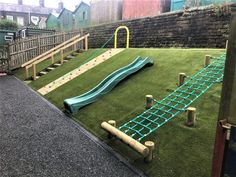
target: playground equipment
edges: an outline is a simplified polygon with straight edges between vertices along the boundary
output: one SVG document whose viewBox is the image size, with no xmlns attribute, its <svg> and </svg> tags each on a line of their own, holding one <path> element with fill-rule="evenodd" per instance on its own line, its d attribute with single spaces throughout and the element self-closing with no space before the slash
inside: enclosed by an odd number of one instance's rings
<svg viewBox="0 0 236 177">
<path fill-rule="evenodd" d="M 117 34 L 120 29 L 125 29 L 127 34 L 126 39 L 126 48 L 130 48 L 129 47 L 130 33 L 128 27 L 126 26 L 119 26 L 116 30 L 114 34 L 114 48 L 117 48 Z"/>
<path fill-rule="evenodd" d="M 98 65 L 109 59 L 113 56 L 123 51 L 125 49 L 111 49 L 109 50 L 95 58 L 73 70 L 70 72 L 59 78 L 43 87 L 37 91 L 43 95 L 47 94 L 57 88 L 65 84 L 75 78 Z"/>
<path fill-rule="evenodd" d="M 132 147 L 141 154 L 145 157 L 147 157 L 147 153 L 140 152 L 140 148 L 144 146 L 139 144 L 142 140 L 149 135 L 181 113 L 185 111 L 193 102 L 203 94 L 212 86 L 216 83 L 221 82 L 223 77 L 224 66 L 225 60 L 225 54 L 217 58 L 213 57 L 210 58 L 214 61 L 206 67 L 201 70 L 195 75 L 192 77 L 187 77 L 187 81 L 183 82 L 178 88 L 162 100 L 160 101 L 153 99 L 154 105 L 139 115 L 130 120 L 129 122 L 125 123 L 119 127 L 111 130 L 110 126 L 103 126 L 106 125 L 103 121 L 101 127 L 109 133 L 118 138 Z M 188 109 L 192 115 L 189 115 L 189 122 L 193 122 L 195 115 L 195 109 Z M 148 102 L 150 103 L 145 106 L 152 105 L 152 102 Z M 128 135 L 130 140 L 125 140 Z M 138 144 L 137 146 L 132 146 L 132 144 Z M 149 95 L 148 99 L 152 98 Z M 122 136 L 125 134 L 126 136 Z"/>
<path fill-rule="evenodd" d="M 125 26 L 121 26 L 119 27 L 118 27 L 113 35 L 103 44 L 101 48 L 104 48 L 113 38 L 115 36 L 114 42 L 115 41 L 114 45 L 114 49 L 110 49 L 109 51 L 105 52 L 99 56 L 95 58 L 93 57 L 97 54 L 97 50 L 85 61 L 89 61 L 88 62 L 80 66 L 74 70 L 68 73 L 56 80 L 39 89 L 38 92 L 44 95 L 61 86 L 85 72 L 101 63 L 107 60 L 113 56 L 123 51 L 125 49 L 116 49 L 117 45 L 117 34 L 120 29 L 126 29 L 127 33 L 127 42 L 126 46 L 128 49 L 129 45 L 129 29 Z M 48 69 L 52 69 L 54 68 L 50 68 Z"/>
<path fill-rule="evenodd" d="M 25 63 L 20 67 L 24 67 L 26 72 L 26 78 L 30 77 L 29 76 L 29 68 L 33 67 L 33 80 L 35 80 L 40 76 L 37 76 L 37 67 L 36 65 L 50 58 L 51 58 L 51 62 L 52 66 L 55 62 L 54 58 L 56 54 L 60 53 L 60 63 L 56 63 L 56 65 L 54 66 L 59 66 L 63 64 L 65 62 L 64 57 L 64 50 L 70 47 L 73 47 L 73 51 L 76 51 L 78 43 L 85 41 L 84 42 L 84 49 L 85 51 L 88 50 L 88 40 L 89 34 L 87 34 L 81 37 L 78 35 L 70 39 L 55 47 L 40 55 Z M 42 72 L 42 75 L 47 74 Z M 47 70 L 51 70 L 53 69 L 49 69 Z"/>
<path fill-rule="evenodd" d="M 153 61 L 147 57 L 143 60 L 141 57 L 137 57 L 132 63 L 120 69 L 115 71 L 109 75 L 101 82 L 95 87 L 86 93 L 82 95 L 72 98 L 64 100 L 64 105 L 66 110 L 71 113 L 75 113 L 79 111 L 80 108 L 93 102 L 94 102 L 102 96 L 109 92 L 110 91 L 121 81 L 128 76 L 138 71 L 144 67 L 145 66 L 149 66 L 153 65 Z"/>
</svg>

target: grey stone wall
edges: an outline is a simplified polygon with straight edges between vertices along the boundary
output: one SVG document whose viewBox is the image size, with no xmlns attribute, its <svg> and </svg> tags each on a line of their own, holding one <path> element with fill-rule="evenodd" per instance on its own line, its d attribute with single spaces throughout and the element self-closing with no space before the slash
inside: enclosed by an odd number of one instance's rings
<svg viewBox="0 0 236 177">
<path fill-rule="evenodd" d="M 140 48 L 161 47 L 194 47 L 198 48 L 202 47 L 217 48 L 221 48 L 225 47 L 225 41 L 227 40 L 229 32 L 229 28 L 231 13 L 236 12 L 235 8 L 236 4 L 233 4 L 225 6 L 212 6 L 201 8 L 188 9 L 188 10 L 169 13 L 164 14 L 154 17 L 131 20 L 132 21 L 121 21 L 114 23 L 106 24 L 92 27 L 84 29 L 85 33 L 90 33 L 89 42 L 89 48 L 100 48 L 112 35 L 117 27 L 121 25 L 125 25 L 129 28 L 131 36 L 130 41 L 130 47 Z M 118 36 L 118 47 L 125 47 L 125 31 L 121 30 Z M 113 39 L 108 43 L 107 47 L 113 47 Z"/>
</svg>

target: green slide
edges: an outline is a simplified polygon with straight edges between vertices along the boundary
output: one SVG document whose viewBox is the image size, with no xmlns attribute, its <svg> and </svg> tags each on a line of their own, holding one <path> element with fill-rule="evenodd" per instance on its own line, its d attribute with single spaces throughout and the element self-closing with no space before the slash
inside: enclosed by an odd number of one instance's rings
<svg viewBox="0 0 236 177">
<path fill-rule="evenodd" d="M 71 113 L 75 113 L 79 111 L 80 108 L 93 102 L 94 102 L 102 96 L 109 92 L 110 91 L 122 80 L 128 76 L 138 71 L 144 67 L 145 66 L 151 66 L 153 65 L 153 61 L 148 57 L 144 59 L 140 58 L 142 57 L 137 57 L 133 62 L 126 66 L 115 71 L 109 75 L 101 82 L 95 87 L 89 91 L 82 95 L 71 98 L 64 100 L 64 106 L 67 112 Z"/>
</svg>

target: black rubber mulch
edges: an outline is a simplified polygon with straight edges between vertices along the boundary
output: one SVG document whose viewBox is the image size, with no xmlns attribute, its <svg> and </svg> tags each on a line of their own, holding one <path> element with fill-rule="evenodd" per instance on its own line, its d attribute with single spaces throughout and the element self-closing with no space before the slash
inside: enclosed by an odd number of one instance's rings
<svg viewBox="0 0 236 177">
<path fill-rule="evenodd" d="M 31 177 L 43 176 L 47 177 L 54 176 L 58 177 L 61 176 L 67 177 L 78 176 L 97 176 L 107 177 L 111 176 L 118 177 L 139 176 L 136 171 L 126 165 L 104 148 L 93 140 L 83 132 L 83 130 L 61 112 L 21 82 L 12 76 L 2 76 L 0 79 L 0 176 L 3 177 L 7 176 L 12 177 L 25 176 L 33 176 Z"/>
</svg>

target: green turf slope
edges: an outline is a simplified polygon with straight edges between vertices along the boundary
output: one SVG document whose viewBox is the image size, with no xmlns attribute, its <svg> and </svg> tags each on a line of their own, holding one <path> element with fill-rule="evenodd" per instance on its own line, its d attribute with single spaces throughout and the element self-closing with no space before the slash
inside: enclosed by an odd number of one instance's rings
<svg viewBox="0 0 236 177">
<path fill-rule="evenodd" d="M 197 122 L 195 127 L 189 128 L 184 125 L 186 119 L 186 115 L 182 114 L 174 119 L 169 123 L 160 128 L 157 132 L 149 136 L 147 140 L 155 141 L 156 145 L 154 153 L 154 159 L 150 164 L 145 164 L 140 156 L 131 149 L 119 141 L 107 141 L 107 133 L 100 128 L 101 121 L 107 121 L 111 119 L 116 120 L 118 126 L 144 111 L 144 99 L 146 94 L 152 94 L 156 100 L 161 100 L 177 87 L 178 73 L 183 72 L 191 76 L 200 70 L 203 66 L 204 58 L 206 54 L 218 56 L 222 53 L 218 50 L 194 49 L 126 49 L 125 51 L 115 56 L 71 81 L 48 94 L 46 98 L 61 109 L 63 109 L 63 100 L 67 98 L 73 97 L 84 93 L 91 89 L 95 86 L 109 74 L 121 67 L 125 66 L 131 62 L 138 56 L 144 57 L 148 56 L 152 58 L 154 62 L 154 66 L 146 68 L 118 84 L 111 92 L 107 94 L 98 101 L 83 108 L 75 116 L 76 120 L 82 124 L 87 129 L 100 138 L 107 142 L 110 146 L 121 154 L 128 158 L 129 161 L 137 167 L 145 171 L 149 176 L 164 177 L 204 177 L 210 176 L 212 152 L 219 100 L 221 84 L 217 84 L 214 86 L 192 105 L 197 108 Z M 36 88 L 44 84 L 43 76 L 41 82 L 31 86 Z M 56 77 L 50 73 L 46 77 Z"/>
</svg>

